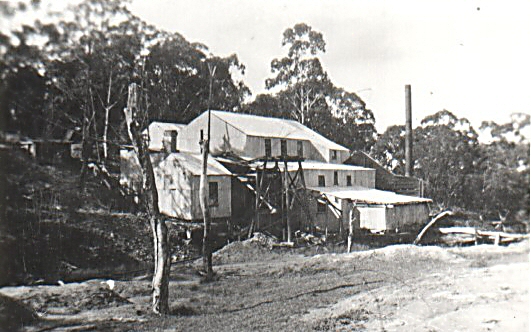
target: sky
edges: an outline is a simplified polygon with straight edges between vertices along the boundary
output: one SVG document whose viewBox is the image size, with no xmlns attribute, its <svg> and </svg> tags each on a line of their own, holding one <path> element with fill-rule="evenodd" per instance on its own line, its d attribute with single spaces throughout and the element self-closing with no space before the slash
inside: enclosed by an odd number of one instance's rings
<svg viewBox="0 0 531 332">
<path fill-rule="evenodd" d="M 178 32 L 191 42 L 205 43 L 213 54 L 224 55 L 235 53 L 246 68 L 244 79 L 254 95 L 265 92 L 264 80 L 271 76 L 270 67 L 271 60 L 284 56 L 287 50 L 281 47 L 282 32 L 298 23 L 304 22 L 323 34 L 326 42 L 326 52 L 320 59 L 334 84 L 356 93 L 364 100 L 375 115 L 378 132 L 383 132 L 388 125 L 405 123 L 405 84 L 412 85 L 413 122 L 415 127 L 427 115 L 446 109 L 461 117 L 469 119 L 476 128 L 485 120 L 507 123 L 512 112 L 531 112 L 531 1 L 448 0 L 444 1 L 315 0 L 267 1 L 243 0 L 214 1 L 146 0 L 133 0 L 130 9 L 146 21 L 166 30 Z"/>
<path fill-rule="evenodd" d="M 507 123 L 514 112 L 531 113 L 531 0 L 446 0 L 442 1 L 382 0 L 198 0 L 194 1 L 174 0 L 132 0 L 129 7 L 134 14 L 162 29 L 182 34 L 188 41 L 206 44 L 214 55 L 224 56 L 235 53 L 247 69 L 243 79 L 254 95 L 266 92 L 264 81 L 271 76 L 270 64 L 273 59 L 286 56 L 287 50 L 281 46 L 282 32 L 298 23 L 305 23 L 323 34 L 326 44 L 326 52 L 320 58 L 333 83 L 360 96 L 375 115 L 377 129 L 381 134 L 388 126 L 405 123 L 405 84 L 412 85 L 413 126 L 417 126 L 424 117 L 444 109 L 451 111 L 457 116 L 469 119 L 477 130 L 483 120 Z M 78 0 L 42 1 L 56 10 Z M 21 15 L 22 20 L 31 18 Z"/>
</svg>

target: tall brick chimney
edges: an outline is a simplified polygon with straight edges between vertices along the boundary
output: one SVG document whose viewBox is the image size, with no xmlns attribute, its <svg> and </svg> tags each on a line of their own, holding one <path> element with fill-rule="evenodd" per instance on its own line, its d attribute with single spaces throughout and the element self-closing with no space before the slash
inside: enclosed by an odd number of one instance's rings
<svg viewBox="0 0 531 332">
<path fill-rule="evenodd" d="M 405 176 L 413 176 L 413 141 L 412 118 L 412 114 L 411 91 L 411 85 L 405 85 L 405 105 L 406 113 L 405 136 Z"/>
</svg>

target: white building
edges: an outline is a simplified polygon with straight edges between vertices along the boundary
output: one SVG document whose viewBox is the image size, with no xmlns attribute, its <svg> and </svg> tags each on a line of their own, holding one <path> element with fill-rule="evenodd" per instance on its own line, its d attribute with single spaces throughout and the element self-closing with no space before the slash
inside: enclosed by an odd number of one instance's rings
<svg viewBox="0 0 531 332">
<path fill-rule="evenodd" d="M 308 224 L 309 219 L 314 226 L 333 232 L 347 227 L 352 209 L 356 208 L 359 213 L 358 227 L 374 231 L 392 231 L 419 226 L 427 220 L 429 199 L 402 195 L 375 189 L 376 173 L 374 168 L 342 164 L 351 156 L 348 149 L 328 139 L 297 122 L 290 120 L 219 111 L 210 111 L 210 152 L 208 178 L 212 200 L 216 196 L 217 205 L 212 207 L 212 218 L 246 218 L 248 222 L 260 214 L 269 214 L 266 219 L 271 223 L 278 218 L 285 218 L 285 198 L 272 197 L 276 194 L 285 195 L 284 185 L 291 186 L 294 192 L 303 189 L 306 197 L 314 197 L 308 201 L 299 197 L 291 199 L 290 209 L 298 204 L 293 231 Z M 207 137 L 208 112 L 204 112 L 186 125 L 153 122 L 149 127 L 150 149 L 155 152 L 154 168 L 159 196 L 159 206 L 162 213 L 185 220 L 196 220 L 202 217 L 199 205 L 200 141 Z M 126 184 L 133 174 L 127 164 L 131 163 L 130 153 L 123 152 L 123 170 L 130 170 L 122 178 Z M 265 170 L 271 174 L 264 177 L 270 179 L 268 184 L 263 184 L 259 174 Z M 236 158 L 242 171 L 236 172 L 230 162 Z M 290 180 L 286 182 L 286 173 Z M 256 215 L 252 211 L 260 211 Z"/>
</svg>

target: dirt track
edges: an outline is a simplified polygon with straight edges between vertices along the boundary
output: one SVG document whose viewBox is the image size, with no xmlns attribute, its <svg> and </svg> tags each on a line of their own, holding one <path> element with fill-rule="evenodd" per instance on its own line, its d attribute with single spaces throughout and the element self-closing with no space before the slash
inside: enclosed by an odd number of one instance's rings
<svg viewBox="0 0 531 332">
<path fill-rule="evenodd" d="M 252 248 L 253 256 L 244 250 L 220 252 L 216 259 L 218 263 L 214 268 L 221 279 L 211 284 L 201 284 L 192 266 L 174 268 L 170 292 L 173 315 L 161 318 L 149 314 L 150 290 L 149 277 L 130 281 L 116 281 L 113 290 L 102 279 L 60 286 L 9 287 L 0 289 L 0 293 L 32 306 L 41 318 L 24 329 L 28 331 L 36 331 L 44 328 L 55 331 L 83 330 L 148 331 L 232 331 L 236 330 L 287 331 L 329 330 L 344 331 L 359 330 L 378 331 L 524 331 L 529 329 L 528 275 L 529 270 L 528 253 L 530 245 L 526 242 L 508 247 L 483 246 L 451 249 L 402 245 L 348 254 L 326 254 L 307 257 L 294 254 L 271 252 L 264 248 Z"/>
</svg>

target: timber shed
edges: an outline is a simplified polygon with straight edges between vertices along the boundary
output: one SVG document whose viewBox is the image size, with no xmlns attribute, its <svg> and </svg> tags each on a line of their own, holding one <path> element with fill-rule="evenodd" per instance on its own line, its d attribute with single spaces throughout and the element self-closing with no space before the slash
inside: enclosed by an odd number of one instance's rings
<svg viewBox="0 0 531 332">
<path fill-rule="evenodd" d="M 179 153 L 153 152 L 151 156 L 158 195 L 160 212 L 168 216 L 190 221 L 199 220 L 203 218 L 200 206 L 199 188 L 202 165 L 201 155 L 188 153 Z M 231 187 L 232 175 L 227 169 L 210 156 L 208 162 L 207 173 L 210 210 L 213 219 L 226 218 L 231 218 Z M 121 150 L 121 184 L 129 188 L 138 193 L 140 167 L 134 151 Z"/>
<path fill-rule="evenodd" d="M 372 232 L 394 232 L 401 231 L 416 230 L 428 220 L 430 199 L 397 194 L 392 192 L 357 186 L 359 187 L 309 187 L 308 189 L 314 192 L 316 196 L 337 211 L 336 218 L 342 220 L 342 226 L 348 228 L 349 220 L 354 217 L 352 212 L 355 208 L 359 217 L 354 227 L 358 229 L 365 229 Z M 335 225 L 334 221 L 331 226 Z"/>
<path fill-rule="evenodd" d="M 386 169 L 375 160 L 365 153 L 360 151 L 354 151 L 349 158 L 344 161 L 345 164 L 371 168 L 376 170 L 375 185 L 376 188 L 382 190 L 395 192 L 403 195 L 418 196 L 422 197 L 423 195 L 422 181 L 420 179 L 413 177 L 408 177 L 395 174 Z"/>
</svg>

